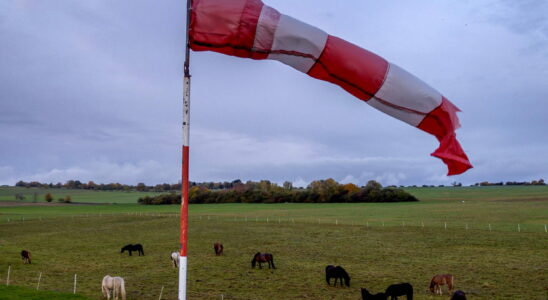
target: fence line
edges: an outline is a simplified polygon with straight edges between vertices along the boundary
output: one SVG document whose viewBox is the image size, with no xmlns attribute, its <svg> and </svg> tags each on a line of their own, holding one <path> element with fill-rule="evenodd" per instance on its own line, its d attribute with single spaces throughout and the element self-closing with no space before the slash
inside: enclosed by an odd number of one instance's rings
<svg viewBox="0 0 548 300">
<path fill-rule="evenodd" d="M 267 223 L 272 223 L 271 218 L 278 218 L 278 224 L 287 223 L 314 223 L 322 225 L 345 225 L 358 226 L 362 225 L 366 228 L 397 226 L 398 221 L 401 227 L 411 227 L 432 228 L 437 226 L 430 225 L 425 225 L 424 220 L 407 222 L 409 219 L 399 221 L 395 219 L 391 221 L 385 221 L 385 220 L 373 222 L 365 218 L 361 223 L 354 218 L 348 220 L 336 218 L 317 218 L 317 223 L 314 218 L 306 217 L 297 218 L 286 216 L 267 216 L 263 217 L 255 216 L 255 222 L 265 221 Z M 442 225 L 443 230 L 460 227 L 466 230 L 485 230 L 503 232 L 509 232 L 513 231 L 517 232 L 536 233 L 543 232 L 548 233 L 548 224 L 539 225 L 535 224 L 529 224 L 525 226 L 522 224 L 500 223 L 497 231 L 491 223 L 487 223 L 487 227 L 483 227 L 482 223 L 448 223 L 446 220 Z M 73 219 L 77 218 L 81 219 L 113 217 L 118 216 L 123 216 L 139 218 L 143 217 L 154 218 L 179 218 L 179 213 L 165 213 L 121 212 L 108 214 L 102 213 L 69 215 Z M 206 216 L 200 215 L 195 217 L 191 217 L 189 221 L 209 221 L 213 219 L 217 222 L 221 221 L 233 220 L 233 222 L 247 222 L 248 218 L 253 219 L 253 217 L 247 216 L 239 216 L 208 215 Z M 68 215 L 53 215 L 49 216 L 38 216 L 13 218 L 13 216 L 4 218 L 5 222 L 12 223 L 23 222 L 27 223 L 37 221 L 41 222 L 54 219 L 68 217 Z M 439 220 L 429 222 L 429 224 L 439 223 Z M 373 225 L 378 224 L 378 226 Z"/>
</svg>

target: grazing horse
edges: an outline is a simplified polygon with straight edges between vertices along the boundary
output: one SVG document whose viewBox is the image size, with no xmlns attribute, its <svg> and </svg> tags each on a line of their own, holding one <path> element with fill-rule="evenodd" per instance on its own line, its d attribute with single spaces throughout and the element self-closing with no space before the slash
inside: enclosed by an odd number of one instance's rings
<svg viewBox="0 0 548 300">
<path fill-rule="evenodd" d="M 335 278 L 334 286 L 336 286 L 337 282 L 338 279 L 340 284 L 341 288 L 343 284 L 343 278 L 344 280 L 345 286 L 350 287 L 350 277 L 346 271 L 340 266 L 327 265 L 325 269 L 326 277 L 326 281 L 330 286 L 330 280 L 331 278 Z"/>
<path fill-rule="evenodd" d="M 21 257 L 24 263 L 32 264 L 31 263 L 31 255 L 30 251 L 24 250 L 22 250 L 21 253 Z"/>
<path fill-rule="evenodd" d="M 374 295 L 368 292 L 370 291 L 366 290 L 368 289 L 362 288 L 361 289 L 362 300 L 386 300 L 387 297 L 385 293 L 378 293 Z"/>
<path fill-rule="evenodd" d="M 129 244 L 121 248 L 121 252 L 119 253 L 122 253 L 127 250 L 128 252 L 129 250 L 129 256 L 132 256 L 132 251 L 138 251 L 140 257 L 142 254 L 144 257 L 144 252 L 143 247 L 141 244 L 137 244 L 131 245 L 133 244 Z"/>
<path fill-rule="evenodd" d="M 398 284 L 394 284 L 389 286 L 385 291 L 386 297 L 391 297 L 391 300 L 397 300 L 397 297 L 400 296 L 406 295 L 407 296 L 407 300 L 412 300 L 413 298 L 413 288 L 411 284 L 407 283 L 402 283 Z"/>
<path fill-rule="evenodd" d="M 450 295 L 453 289 L 454 285 L 454 276 L 450 274 L 439 274 L 434 276 L 431 280 L 429 288 L 431 292 L 437 294 L 442 295 L 442 290 L 441 286 L 447 284 Z"/>
<path fill-rule="evenodd" d="M 259 266 L 262 270 L 262 265 L 260 264 L 267 262 L 270 270 L 271 267 L 274 269 L 276 269 L 273 259 L 273 255 L 268 253 L 263 253 L 257 252 L 254 256 L 251 262 L 252 267 L 253 269 L 258 261 L 259 265 Z"/>
<path fill-rule="evenodd" d="M 177 268 L 178 268 L 179 260 L 179 252 L 172 252 L 170 258 L 172 262 L 174 267 Z"/>
<path fill-rule="evenodd" d="M 121 277 L 111 277 L 110 275 L 106 275 L 102 281 L 102 292 L 105 297 L 109 300 L 111 296 L 111 291 L 112 291 L 113 300 L 118 300 L 119 295 L 121 296 L 122 300 L 126 300 L 126 295 L 124 279 Z"/>
<path fill-rule="evenodd" d="M 223 254 L 223 250 L 224 248 L 222 244 L 218 242 L 215 242 L 213 246 L 216 256 L 219 256 Z"/>
<path fill-rule="evenodd" d="M 451 296 L 451 300 L 467 300 L 466 296 L 464 292 L 460 290 L 458 290 L 454 292 L 452 298 Z"/>
</svg>

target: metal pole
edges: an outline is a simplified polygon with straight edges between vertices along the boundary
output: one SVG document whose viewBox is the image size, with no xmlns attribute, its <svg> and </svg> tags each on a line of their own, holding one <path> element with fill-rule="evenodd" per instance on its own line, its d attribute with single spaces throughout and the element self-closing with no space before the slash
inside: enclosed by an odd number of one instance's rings
<svg viewBox="0 0 548 300">
<path fill-rule="evenodd" d="M 190 81 L 191 77 L 189 67 L 190 56 L 189 37 L 189 33 L 192 4 L 192 0 L 187 0 L 187 15 L 186 38 L 185 50 L 184 73 L 183 109 L 182 132 L 183 130 L 182 161 L 182 193 L 180 217 L 180 244 L 179 281 L 178 300 L 186 300 L 187 267 L 188 231 L 188 199 L 189 177 L 189 137 L 190 115 Z"/>
</svg>

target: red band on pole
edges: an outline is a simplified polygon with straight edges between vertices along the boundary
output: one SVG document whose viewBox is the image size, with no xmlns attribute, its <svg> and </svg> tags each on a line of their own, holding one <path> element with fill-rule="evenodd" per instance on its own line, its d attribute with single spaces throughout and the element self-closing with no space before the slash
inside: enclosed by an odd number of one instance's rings
<svg viewBox="0 0 548 300">
<path fill-rule="evenodd" d="M 184 257 L 188 256 L 187 255 L 188 243 L 188 201 L 189 179 L 189 146 L 183 146 L 182 151 L 182 198 L 180 216 L 180 244 L 181 242 L 180 255 Z"/>
</svg>

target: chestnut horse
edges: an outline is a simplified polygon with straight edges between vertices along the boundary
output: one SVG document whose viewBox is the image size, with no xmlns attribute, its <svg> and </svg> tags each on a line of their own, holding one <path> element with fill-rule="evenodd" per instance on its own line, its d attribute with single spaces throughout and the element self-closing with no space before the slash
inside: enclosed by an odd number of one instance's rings
<svg viewBox="0 0 548 300">
<path fill-rule="evenodd" d="M 216 256 L 219 256 L 223 254 L 223 245 L 221 243 L 217 242 L 213 244 L 213 246 Z"/>
<path fill-rule="evenodd" d="M 21 253 L 21 257 L 24 263 L 32 264 L 31 263 L 31 255 L 30 251 L 24 250 L 22 250 Z"/>
<path fill-rule="evenodd" d="M 439 274 L 434 276 L 431 280 L 431 282 L 429 288 L 431 292 L 437 294 L 442 295 L 442 290 L 441 286 L 447 284 L 450 295 L 453 289 L 454 285 L 454 276 L 450 274 Z"/>
<path fill-rule="evenodd" d="M 267 262 L 270 270 L 271 267 L 274 269 L 276 269 L 273 259 L 273 255 L 268 253 L 263 253 L 257 252 L 254 256 L 251 262 L 252 267 L 253 269 L 258 261 L 259 265 L 259 266 L 262 270 L 262 266 L 261 263 Z"/>
</svg>

